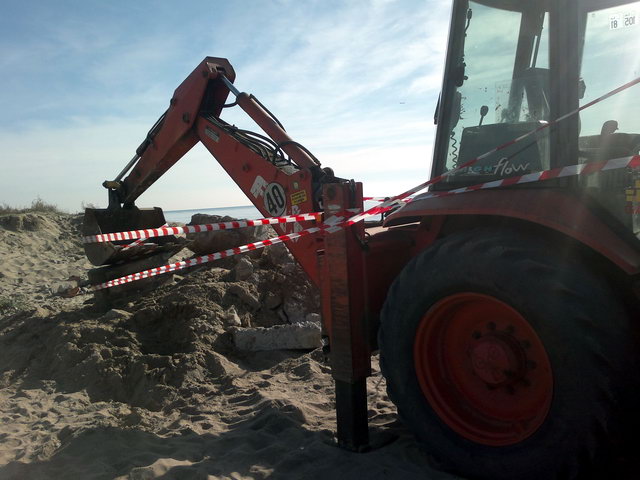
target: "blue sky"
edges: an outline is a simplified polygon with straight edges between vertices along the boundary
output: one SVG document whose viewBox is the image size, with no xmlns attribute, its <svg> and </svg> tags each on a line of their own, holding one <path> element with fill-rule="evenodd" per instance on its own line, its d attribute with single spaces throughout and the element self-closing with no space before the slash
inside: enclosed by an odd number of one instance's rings
<svg viewBox="0 0 640 480">
<path fill-rule="evenodd" d="M 167 107 L 171 93 L 206 55 L 228 58 L 237 72 L 237 88 L 254 94 L 278 116 L 294 139 L 306 145 L 326 166 L 331 166 L 337 175 L 362 181 L 367 195 L 391 195 L 411 187 L 428 178 L 434 132 L 433 114 L 441 81 L 451 0 L 359 0 L 119 1 L 24 0 L 4 3 L 0 24 L 0 106 L 0 203 L 24 207 L 38 196 L 69 211 L 78 211 L 83 202 L 104 206 L 107 200 L 101 181 L 114 178 L 130 158 L 152 124 Z M 198 145 L 137 201 L 140 206 L 160 206 L 167 210 L 244 205 L 251 203 L 202 146 Z M 254 128 L 241 114 L 225 111 L 226 121 Z"/>
</svg>

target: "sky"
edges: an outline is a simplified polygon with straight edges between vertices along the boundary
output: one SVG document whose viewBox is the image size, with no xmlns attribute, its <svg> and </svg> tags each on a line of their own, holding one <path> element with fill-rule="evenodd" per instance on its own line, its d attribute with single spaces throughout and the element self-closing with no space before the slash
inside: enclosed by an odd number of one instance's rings
<svg viewBox="0 0 640 480">
<path fill-rule="evenodd" d="M 85 205 L 107 206 L 107 193 L 100 184 L 115 177 L 131 157 L 153 123 L 166 108 L 174 90 L 205 56 L 227 57 L 236 70 L 236 88 L 256 95 L 283 123 L 288 133 L 340 176 L 363 182 L 365 195 L 384 196 L 399 193 L 429 178 L 434 129 L 433 116 L 441 84 L 451 0 L 193 0 L 173 1 L 23 0 L 4 3 L 0 24 L 0 204 L 27 206 L 37 197 L 73 213 Z M 140 207 L 160 206 L 166 210 L 221 207 L 251 203 L 200 143 L 136 201 Z M 257 128 L 239 112 L 226 109 L 221 118 L 240 126 Z"/>
</svg>

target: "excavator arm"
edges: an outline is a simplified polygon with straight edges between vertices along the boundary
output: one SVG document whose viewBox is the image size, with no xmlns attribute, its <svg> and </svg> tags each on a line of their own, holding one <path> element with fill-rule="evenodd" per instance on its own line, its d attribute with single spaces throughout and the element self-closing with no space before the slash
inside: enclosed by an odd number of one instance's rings
<svg viewBox="0 0 640 480">
<path fill-rule="evenodd" d="M 321 169 L 318 161 L 305 147 L 291 139 L 278 119 L 252 95 L 239 92 L 234 86 L 235 73 L 230 63 L 224 58 L 206 57 L 173 93 L 169 107 L 152 128 L 132 159 L 114 180 L 102 183 L 109 191 L 109 205 L 106 210 L 89 212 L 87 217 L 95 217 L 85 234 L 107 233 L 125 228 L 154 228 L 165 221 L 157 209 L 147 213 L 135 206 L 135 200 L 192 148 L 199 141 L 205 146 L 263 215 L 268 217 L 288 215 L 317 211 L 322 208 L 322 184 L 337 181 L 330 169 Z M 318 236 L 309 236 L 289 244 L 290 250 L 314 282 L 318 283 L 316 251 L 322 239 Z M 266 135 L 243 130 L 227 123 L 219 117 L 224 108 L 236 105 L 249 115 L 262 129 Z M 117 245 L 90 245 L 86 254 L 96 266 L 123 260 Z M 290 233 L 303 229 L 301 225 L 294 223 L 275 227 L 281 233 Z M 235 96 L 235 102 L 225 105 L 230 92 Z"/>
<path fill-rule="evenodd" d="M 229 92 L 219 78 L 224 75 L 232 81 L 236 78 L 232 67 L 226 59 L 207 57 L 192 72 L 175 91 L 170 101 L 169 107 L 152 128 L 145 139 L 136 151 L 136 155 L 114 181 L 103 184 L 113 192 L 110 196 L 110 208 L 117 204 L 132 205 L 139 196 L 145 191 L 199 141 L 194 129 L 200 112 L 205 109 L 219 117 Z M 133 167 L 132 171 L 123 179 L 124 175 Z"/>
<path fill-rule="evenodd" d="M 336 178 L 330 168 L 323 169 L 315 157 L 303 146 L 291 139 L 275 116 L 252 95 L 239 92 L 233 85 L 235 74 L 228 60 L 207 56 L 175 91 L 168 109 L 154 125 L 132 159 L 116 178 L 103 184 L 109 190 L 109 206 L 105 209 L 86 209 L 83 234 L 91 235 L 161 227 L 165 222 L 161 209 L 141 209 L 135 206 L 135 200 L 199 141 L 205 146 L 263 215 L 269 217 L 324 211 L 331 215 L 363 207 L 362 184 Z M 366 390 L 366 377 L 371 373 L 368 313 L 365 307 L 366 289 L 380 290 L 379 282 L 365 282 L 365 226 L 361 223 L 326 236 L 318 233 L 299 237 L 285 244 L 321 292 L 323 328 L 331 340 L 332 374 L 335 380 L 339 444 L 355 450 L 368 443 Z M 89 283 L 97 284 L 167 263 L 170 256 L 183 247 L 174 237 L 159 237 L 152 243 L 122 241 L 84 244 L 87 257 L 97 267 L 89 272 Z M 223 108 L 238 106 L 259 125 L 266 135 L 240 129 L 220 119 Z M 99 301 L 106 301 L 130 288 L 145 288 L 163 280 L 151 276 L 135 282 L 95 292 Z M 374 270 L 382 272 L 399 268 L 394 256 L 379 243 L 372 251 L 379 260 L 371 265 Z M 308 227 L 297 223 L 286 223 L 273 226 L 281 234 L 292 233 Z M 234 102 L 225 105 L 230 92 L 236 97 Z M 404 242 L 395 252 L 407 252 Z M 376 302 L 385 297 L 375 293 Z"/>
</svg>

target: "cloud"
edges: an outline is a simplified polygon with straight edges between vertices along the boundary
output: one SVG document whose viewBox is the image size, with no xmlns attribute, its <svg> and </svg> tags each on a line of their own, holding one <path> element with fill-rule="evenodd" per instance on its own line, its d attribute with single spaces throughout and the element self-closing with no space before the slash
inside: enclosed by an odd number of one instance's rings
<svg viewBox="0 0 640 480">
<path fill-rule="evenodd" d="M 419 145 L 415 146 L 364 148 L 347 152 L 330 154 L 324 157 L 326 164 L 332 166 L 338 176 L 359 181 L 366 177 L 364 184 L 365 194 L 371 196 L 388 196 L 398 194 L 413 187 L 427 179 L 430 173 L 431 163 L 431 149 L 427 146 Z"/>
<path fill-rule="evenodd" d="M 82 203 L 91 203 L 105 207 L 107 203 L 107 191 L 100 185 L 104 180 L 113 179 L 128 161 L 146 133 L 149 124 L 137 120 L 125 123 L 118 119 L 111 118 L 97 124 L 85 124 L 77 123 L 73 129 L 38 126 L 29 131 L 30 144 L 24 144 L 22 137 L 0 132 L 0 143 L 3 147 L 3 158 L 11 158 L 10 162 L 2 162 L 3 177 L 0 181 L 0 202 L 18 206 L 30 204 L 33 199 L 39 196 L 70 211 L 78 211 Z M 249 203 L 240 190 L 205 149 L 201 144 L 192 150 L 141 197 L 138 203 L 142 206 L 160 206 L 167 209 L 176 209 L 193 207 L 222 206 L 229 204 L 241 205 Z"/>
<path fill-rule="evenodd" d="M 22 45 L 26 30 L 14 40 L 5 35 L 0 38 L 0 51 L 13 54 L 0 57 L 0 71 L 8 86 L 0 96 L 9 120 L 0 124 L 1 155 L 7 186 L 0 194 L 0 202 L 28 204 L 36 194 L 74 210 L 83 201 L 105 204 L 106 194 L 99 183 L 114 176 L 124 166 L 154 121 L 166 107 L 173 91 L 205 55 L 228 57 L 236 69 L 238 88 L 253 93 L 279 117 L 291 135 L 308 147 L 339 175 L 364 181 L 367 193 L 394 194 L 393 188 L 427 178 L 434 132 L 432 119 L 440 83 L 450 10 L 449 0 L 417 1 L 291 1 L 255 2 L 246 0 L 213 7 L 208 1 L 196 2 L 189 10 L 166 5 L 114 2 L 76 12 L 41 9 L 29 22 L 42 32 Z M 174 209 L 246 204 L 248 200 L 204 148 L 196 147 L 139 200 L 144 204 Z M 236 110 L 224 111 L 224 119 L 242 126 L 256 127 Z"/>
</svg>

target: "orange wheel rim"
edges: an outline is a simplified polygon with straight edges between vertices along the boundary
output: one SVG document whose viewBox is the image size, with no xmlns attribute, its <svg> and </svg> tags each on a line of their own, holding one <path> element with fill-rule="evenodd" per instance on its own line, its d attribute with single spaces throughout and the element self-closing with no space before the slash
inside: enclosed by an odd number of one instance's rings
<svg viewBox="0 0 640 480">
<path fill-rule="evenodd" d="M 549 411 L 553 394 L 553 376 L 550 362 L 543 344 L 537 334 L 521 314 L 507 304 L 491 296 L 476 293 L 466 292 L 445 297 L 432 306 L 420 321 L 414 344 L 414 365 L 422 392 L 443 422 L 466 439 L 489 446 L 505 446 L 517 443 L 531 436 L 543 423 Z"/>
</svg>

